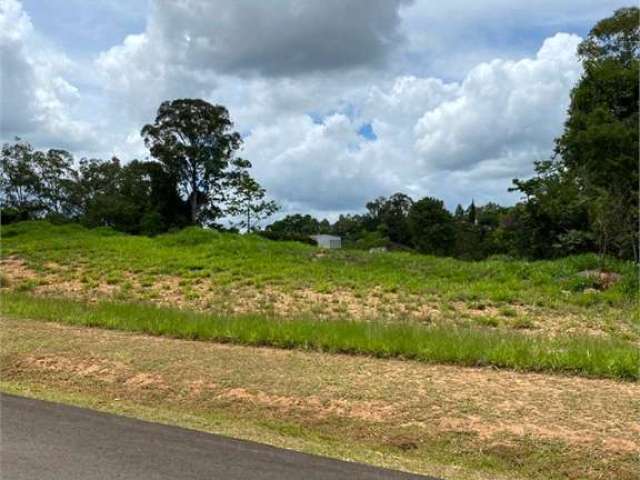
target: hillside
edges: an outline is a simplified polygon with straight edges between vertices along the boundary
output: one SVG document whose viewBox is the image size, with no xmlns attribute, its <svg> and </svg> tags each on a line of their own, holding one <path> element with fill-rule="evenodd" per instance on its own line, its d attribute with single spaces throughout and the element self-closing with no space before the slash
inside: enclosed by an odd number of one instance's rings
<svg viewBox="0 0 640 480">
<path fill-rule="evenodd" d="M 376 253 L 349 250 L 325 251 L 307 245 L 194 229 L 148 238 L 72 225 L 27 222 L 2 227 L 0 390 L 265 442 L 288 448 L 461 480 L 635 477 L 640 441 L 637 431 L 626 428 L 638 415 L 640 363 L 637 279 L 634 264 L 607 260 L 607 275 L 594 275 L 599 259 L 591 255 L 532 262 L 504 259 L 470 262 L 405 253 Z"/>
<path fill-rule="evenodd" d="M 45 222 L 27 222 L 2 228 L 3 285 L 10 290 L 88 300 L 140 301 L 219 314 L 240 314 L 255 313 L 279 317 L 400 321 L 411 320 L 427 324 L 471 325 L 533 332 L 605 335 L 636 341 L 640 338 L 637 319 L 637 280 L 633 264 L 609 260 L 606 267 L 615 274 L 601 280 L 588 273 L 598 267 L 598 258 L 592 255 L 576 256 L 554 261 L 527 262 L 502 259 L 479 262 L 470 262 L 406 253 L 371 253 L 351 250 L 325 251 L 298 243 L 269 241 L 257 236 L 243 236 L 193 228 L 152 238 L 126 235 L 107 229 L 89 230 L 77 225 L 55 226 Z"/>
</svg>

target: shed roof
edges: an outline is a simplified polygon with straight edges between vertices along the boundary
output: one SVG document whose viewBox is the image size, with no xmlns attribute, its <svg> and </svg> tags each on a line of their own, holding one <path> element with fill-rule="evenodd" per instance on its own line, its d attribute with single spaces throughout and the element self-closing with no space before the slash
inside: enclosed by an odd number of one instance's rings
<svg viewBox="0 0 640 480">
<path fill-rule="evenodd" d="M 313 235 L 309 237 L 317 241 L 322 240 L 341 240 L 341 237 L 332 235 L 324 234 L 321 234 L 317 235 Z"/>
</svg>

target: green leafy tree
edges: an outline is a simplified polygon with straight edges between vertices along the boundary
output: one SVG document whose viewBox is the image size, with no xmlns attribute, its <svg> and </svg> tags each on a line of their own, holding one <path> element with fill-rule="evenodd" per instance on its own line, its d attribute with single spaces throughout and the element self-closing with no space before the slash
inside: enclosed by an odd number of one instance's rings
<svg viewBox="0 0 640 480">
<path fill-rule="evenodd" d="M 366 207 L 368 211 L 370 220 L 365 228 L 370 231 L 378 230 L 381 235 L 393 242 L 405 245 L 411 245 L 411 234 L 409 230 L 407 218 L 408 213 L 414 201 L 408 195 L 401 193 L 395 193 L 389 198 L 383 197 L 379 197 L 374 200 L 367 203 Z"/>
<path fill-rule="evenodd" d="M 411 234 L 407 220 L 408 214 L 413 204 L 413 200 L 409 196 L 402 193 L 396 193 L 383 203 L 381 214 L 382 233 L 388 237 L 393 242 L 405 245 L 411 245 Z"/>
<path fill-rule="evenodd" d="M 468 208 L 467 212 L 468 220 L 470 224 L 475 225 L 477 220 L 477 213 L 475 203 L 472 199 L 472 201 Z"/>
<path fill-rule="evenodd" d="M 189 209 L 187 204 L 179 198 L 176 183 L 157 162 L 145 162 L 134 160 L 123 166 L 117 157 L 109 161 L 97 159 L 82 159 L 79 163 L 73 186 L 75 215 L 81 222 L 90 227 L 107 226 L 132 234 L 158 234 L 171 228 L 189 225 Z"/>
<path fill-rule="evenodd" d="M 37 190 L 37 194 L 43 209 L 47 217 L 56 217 L 60 219 L 67 217 L 70 212 L 70 200 L 73 178 L 73 158 L 71 154 L 65 150 L 55 149 L 51 149 L 46 152 L 38 152 L 35 156 L 35 163 L 36 173 L 39 179 Z"/>
<path fill-rule="evenodd" d="M 611 17 L 598 22 L 577 49 L 583 65 L 583 75 L 571 94 L 571 101 L 563 134 L 556 141 L 555 155 L 552 160 L 536 163 L 536 176 L 528 181 L 514 180 L 515 189 L 525 193 L 524 205 L 513 212 L 513 223 L 505 230 L 514 233 L 513 226 L 517 225 L 520 233 L 516 234 L 518 249 L 527 256 L 540 257 L 569 254 L 592 249 L 595 241 L 601 254 L 612 253 L 638 261 L 638 126 L 638 93 L 640 24 L 638 8 L 622 8 Z"/>
<path fill-rule="evenodd" d="M 371 231 L 371 215 L 341 214 L 338 219 L 334 224 L 332 229 L 334 234 L 340 236 L 348 242 L 353 242 L 364 236 L 366 232 Z"/>
<path fill-rule="evenodd" d="M 46 217 L 53 217 L 62 218 L 69 213 L 69 205 L 73 171 L 72 166 L 73 158 L 69 153 L 63 150 L 52 149 L 45 152 L 36 150 L 27 142 L 16 139 L 15 144 L 5 144 L 2 148 L 0 159 L 0 198 L 4 222 Z"/>
<path fill-rule="evenodd" d="M 265 200 L 266 190 L 254 179 L 249 174 L 247 170 L 252 165 L 249 161 L 242 159 L 236 159 L 232 162 L 235 168 L 227 175 L 227 183 L 230 190 L 227 200 L 227 206 L 226 213 L 231 216 L 240 218 L 239 227 L 244 229 L 248 232 L 255 230 L 259 222 L 269 217 L 279 210 L 279 207 L 275 201 L 269 201 Z"/>
<path fill-rule="evenodd" d="M 143 207 L 138 202 L 129 200 L 121 193 L 122 175 L 122 167 L 119 159 L 114 157 L 109 161 L 104 161 L 100 159 L 81 159 L 79 165 L 76 176 L 74 198 L 77 214 L 81 222 L 89 227 L 106 226 L 130 233 L 136 233 L 137 220 Z"/>
<path fill-rule="evenodd" d="M 467 260 L 479 260 L 483 258 L 484 254 L 482 243 L 481 230 L 475 225 L 471 223 L 466 219 L 459 219 L 454 216 L 455 236 L 454 245 L 452 252 L 455 257 L 461 258 Z"/>
<path fill-rule="evenodd" d="M 30 144 L 16 139 L 16 143 L 12 145 L 8 144 L 3 145 L 0 161 L 0 188 L 3 223 L 8 223 L 12 221 L 25 220 L 33 217 L 40 209 L 37 193 L 39 181 L 35 169 L 35 152 Z"/>
<path fill-rule="evenodd" d="M 416 249 L 423 253 L 439 255 L 448 255 L 453 251 L 455 238 L 455 228 L 453 218 L 449 211 L 446 210 L 442 201 L 431 197 L 426 197 L 413 204 L 408 216 L 409 227 L 412 235 L 413 243 Z"/>
<path fill-rule="evenodd" d="M 628 256 L 638 260 L 638 197 L 639 167 L 638 144 L 639 114 L 638 82 L 640 62 L 640 10 L 634 7 L 617 10 L 614 15 L 597 23 L 579 46 L 578 53 L 584 68 L 583 76 L 573 91 L 564 133 L 557 141 L 556 151 L 568 182 L 573 182 L 584 200 L 588 203 L 593 226 L 597 235 L 600 253 L 612 251 L 620 256 Z"/>
<path fill-rule="evenodd" d="M 514 180 L 515 188 L 525 195 L 525 202 L 522 207 L 512 212 L 512 221 L 509 227 L 510 233 L 518 239 L 513 245 L 517 245 L 515 254 L 531 258 L 545 258 L 589 251 L 594 248 L 594 238 L 589 217 L 589 201 L 583 194 L 578 184 L 560 161 L 548 160 L 535 163 L 536 176 L 528 180 Z M 523 230 L 516 233 L 516 229 Z"/>
<path fill-rule="evenodd" d="M 288 215 L 281 219 L 274 222 L 265 229 L 271 232 L 281 234 L 284 236 L 307 236 L 317 234 L 321 232 L 321 225 L 319 221 L 310 215 L 294 214 L 292 215 Z"/>
<path fill-rule="evenodd" d="M 192 224 L 210 224 L 223 215 L 222 203 L 224 199 L 223 185 L 229 165 L 234 153 L 241 146 L 241 136 L 233 130 L 233 124 L 225 107 L 197 99 L 180 99 L 161 103 L 154 123 L 145 125 L 141 133 L 152 156 L 165 165 L 168 173 L 178 179 L 179 186 L 190 207 L 191 219 Z"/>
</svg>

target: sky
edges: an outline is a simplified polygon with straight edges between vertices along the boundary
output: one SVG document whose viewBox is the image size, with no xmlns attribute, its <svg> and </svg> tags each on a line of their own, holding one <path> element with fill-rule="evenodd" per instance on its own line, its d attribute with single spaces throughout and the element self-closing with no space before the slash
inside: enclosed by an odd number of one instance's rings
<svg viewBox="0 0 640 480">
<path fill-rule="evenodd" d="M 448 0 L 444 2 L 421 0 L 0 0 L 0 142 L 10 142 L 17 136 L 40 148 L 65 148 L 77 157 L 118 158 L 124 161 L 149 157 L 139 134 L 144 124 L 153 122 L 160 102 L 180 98 L 199 98 L 226 106 L 244 141 L 240 155 L 253 163 L 253 174 L 287 213 L 309 213 L 334 220 L 340 213 L 361 211 L 368 200 L 402 191 L 417 199 L 427 195 L 438 197 L 451 209 L 471 202 L 513 204 L 520 197 L 507 191 L 513 178 L 524 178 L 533 174 L 533 162 L 551 157 L 554 138 L 561 133 L 571 89 L 582 75 L 575 52 L 578 44 L 596 22 L 629 3 L 613 0 Z"/>
</svg>

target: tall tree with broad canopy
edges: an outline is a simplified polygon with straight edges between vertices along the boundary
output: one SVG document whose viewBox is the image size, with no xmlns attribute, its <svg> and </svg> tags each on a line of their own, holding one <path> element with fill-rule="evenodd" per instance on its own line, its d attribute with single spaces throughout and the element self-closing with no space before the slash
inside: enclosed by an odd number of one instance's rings
<svg viewBox="0 0 640 480">
<path fill-rule="evenodd" d="M 235 151 L 241 147 L 241 138 L 239 133 L 233 131 L 233 124 L 225 107 L 220 105 L 213 105 L 201 99 L 180 99 L 164 102 L 160 106 L 154 123 L 145 125 L 140 132 L 153 157 L 165 165 L 170 175 L 174 175 L 178 180 L 181 192 L 188 199 L 192 224 L 211 224 L 224 214 L 220 204 L 224 201 L 224 178 Z"/>
<path fill-rule="evenodd" d="M 294 214 L 292 215 L 288 215 L 281 219 L 274 222 L 266 228 L 266 231 L 287 235 L 307 236 L 320 233 L 321 228 L 320 223 L 317 219 L 308 214 L 304 215 L 300 214 Z"/>
<path fill-rule="evenodd" d="M 26 220 L 33 217 L 40 209 L 37 195 L 39 181 L 34 167 L 35 161 L 35 152 L 30 144 L 16 139 L 16 143 L 12 145 L 6 144 L 2 147 L 2 152 L 0 158 L 0 203 L 5 223 L 10 216 L 11 220 Z"/>
<path fill-rule="evenodd" d="M 411 236 L 407 221 L 407 215 L 414 201 L 408 195 L 401 193 L 395 193 L 390 198 L 379 197 L 374 200 L 367 203 L 366 207 L 369 213 L 371 220 L 371 225 L 378 229 L 382 235 L 393 242 L 406 245 L 410 245 L 411 241 Z"/>
</svg>

